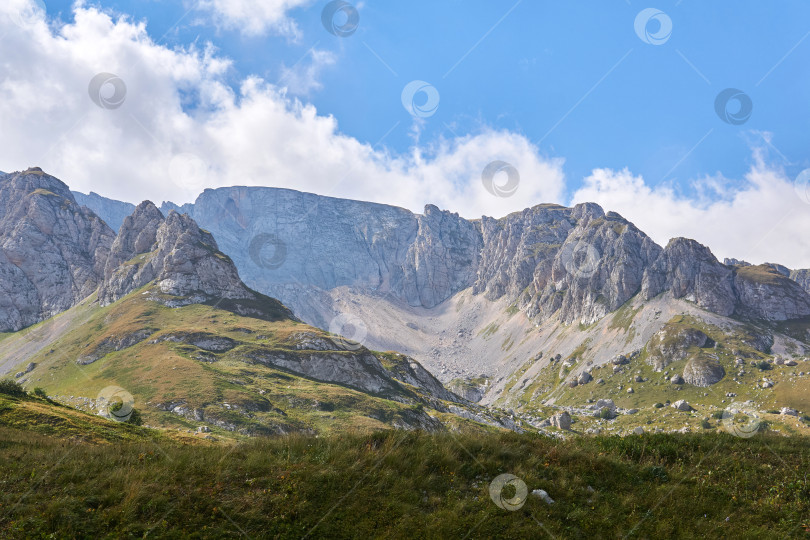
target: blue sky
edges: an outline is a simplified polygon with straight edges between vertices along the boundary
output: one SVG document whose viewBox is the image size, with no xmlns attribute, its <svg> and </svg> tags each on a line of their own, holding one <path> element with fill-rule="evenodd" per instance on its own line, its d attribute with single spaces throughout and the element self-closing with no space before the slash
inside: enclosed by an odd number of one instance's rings
<svg viewBox="0 0 810 540">
<path fill-rule="evenodd" d="M 363 2 L 359 9 L 360 25 L 353 35 L 342 39 L 326 32 L 320 21 L 324 1 L 290 11 L 302 34 L 296 41 L 273 32 L 245 37 L 237 29 L 222 29 L 196 9 L 190 12 L 182 2 L 131 0 L 91 2 L 145 21 L 150 37 L 174 47 L 209 40 L 234 61 L 232 81 L 253 73 L 273 82 L 282 78 L 280 67 L 309 62 L 308 51 L 313 48 L 332 51 L 337 61 L 318 74 L 323 87 L 301 96 L 324 114 L 334 115 L 342 132 L 374 145 L 398 122 L 402 122 L 383 141 L 393 152 L 405 152 L 415 142 L 399 100 L 402 87 L 415 78 L 434 84 L 441 96 L 439 111 L 425 122 L 419 137 L 420 143 L 477 132 L 483 125 L 522 133 L 546 155 L 563 157 L 570 189 L 597 167 L 628 168 L 651 183 L 668 182 L 690 191 L 690 180 L 719 173 L 730 179 L 740 178 L 751 164 L 751 145 L 765 144 L 757 132 L 772 133 L 769 157 L 794 174 L 806 167 L 810 105 L 808 26 L 810 5 L 801 1 L 658 2 L 655 6 L 672 18 L 673 32 L 664 45 L 645 44 L 634 32 L 634 17 L 648 4 L 618 1 L 537 2 L 454 1 L 422 2 Z M 749 121 L 740 126 L 725 124 L 714 112 L 715 95 L 727 87 L 739 88 L 750 96 L 755 108 Z M 47 1 L 49 13 L 71 20 L 70 0 Z"/>
<path fill-rule="evenodd" d="M 36 0 L 7 0 L 0 7 L 0 153 L 2 171 L 40 165 L 78 189 L 136 203 L 144 199 L 190 202 L 205 188 L 232 185 L 265 185 L 398 205 L 419 212 L 429 202 L 469 217 L 498 216 L 540 203 L 594 201 L 629 218 L 662 245 L 673 236 L 689 236 L 707 244 L 720 256 L 777 261 L 810 268 L 810 239 L 795 233 L 810 228 L 810 203 L 808 146 L 810 38 L 810 4 L 801 1 L 675 0 L 649 4 L 631 0 L 561 2 L 472 0 L 389 2 L 366 0 L 348 4 L 360 15 L 356 31 L 343 38 L 329 33 L 322 22 L 325 0 L 46 0 L 47 19 L 20 17 Z M 482 172 L 496 161 L 510 164 L 521 178 L 514 194 L 487 188 Z M 439 100 L 434 112 L 414 115 L 403 104 L 402 90 L 421 80 Z M 113 108 L 90 94 L 99 74 L 110 74 L 126 84 L 126 96 Z M 731 87 L 739 96 L 717 109 L 717 97 Z M 753 105 L 750 115 L 733 122 L 743 101 Z M 418 93 L 411 105 L 420 108 L 426 94 Z M 503 185 L 507 176 L 499 172 L 494 183 Z"/>
</svg>

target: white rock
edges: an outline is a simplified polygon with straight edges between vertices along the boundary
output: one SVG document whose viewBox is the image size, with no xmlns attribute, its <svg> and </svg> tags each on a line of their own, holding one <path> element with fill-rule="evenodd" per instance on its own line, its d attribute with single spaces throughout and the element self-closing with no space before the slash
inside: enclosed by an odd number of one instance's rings
<svg viewBox="0 0 810 540">
<path fill-rule="evenodd" d="M 554 504 L 554 501 L 549 495 L 546 491 L 539 489 L 531 491 L 532 496 L 539 498 L 549 505 Z"/>
<path fill-rule="evenodd" d="M 689 403 L 684 400 L 678 400 L 671 405 L 671 407 L 681 411 L 685 411 L 687 412 L 692 410 L 692 408 L 689 404 Z"/>
</svg>

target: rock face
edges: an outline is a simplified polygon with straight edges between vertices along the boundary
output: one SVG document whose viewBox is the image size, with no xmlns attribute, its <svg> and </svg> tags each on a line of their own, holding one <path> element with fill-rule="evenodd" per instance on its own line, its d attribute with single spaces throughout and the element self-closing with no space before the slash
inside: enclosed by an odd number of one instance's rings
<svg viewBox="0 0 810 540">
<path fill-rule="evenodd" d="M 0 176 L 0 331 L 16 331 L 50 317 L 71 307 L 93 293 L 103 278 L 103 271 L 114 236 L 113 231 L 89 209 L 78 205 L 67 186 L 37 167 L 26 171 Z"/>
<path fill-rule="evenodd" d="M 794 281 L 800 285 L 806 292 L 810 293 L 810 269 L 791 270 L 789 277 Z"/>
<path fill-rule="evenodd" d="M 739 268 L 735 274 L 734 284 L 738 294 L 739 301 L 738 314 L 756 319 L 762 319 L 770 321 L 779 321 L 804 317 L 810 314 L 810 297 L 802 286 L 785 275 L 788 270 L 777 265 L 769 264 Z"/>
<path fill-rule="evenodd" d="M 503 297 L 516 298 L 531 319 L 543 320 L 559 312 L 562 321 L 589 323 L 616 309 L 637 292 L 641 284 L 644 270 L 658 255 L 661 248 L 629 222 L 612 212 L 605 214 L 598 205 L 588 203 L 569 208 L 552 205 L 541 205 L 499 220 L 484 217 L 481 223 L 483 243 L 478 278 L 473 287 L 473 293 L 482 293 L 492 301 Z"/>
<path fill-rule="evenodd" d="M 215 240 L 209 232 L 201 230 L 191 217 L 173 211 L 164 219 L 162 213 L 149 201 L 138 206 L 133 214 L 125 219 L 113 244 L 105 271 L 105 278 L 99 290 L 99 300 L 102 305 L 107 305 L 120 299 L 131 292 L 153 281 L 162 293 L 173 298 L 163 301 L 175 307 L 195 303 L 215 302 L 234 309 L 241 314 L 259 316 L 263 310 L 257 304 L 270 304 L 279 317 L 293 318 L 292 313 L 276 301 L 248 289 L 242 282 L 232 261 L 219 251 Z"/>
<path fill-rule="evenodd" d="M 404 209 L 384 205 L 330 198 L 283 189 L 263 188 L 224 188 L 205 191 L 195 203 L 181 208 L 223 242 L 223 249 L 231 254 L 247 283 L 268 293 L 280 290 L 279 286 L 292 283 L 302 287 L 329 289 L 342 286 L 358 287 L 390 295 L 413 306 L 433 307 L 471 284 L 476 275 L 481 238 L 475 224 L 428 204 L 423 215 L 416 215 Z M 300 294 L 300 289 L 289 294 L 294 301 Z M 165 202 L 163 209 L 178 208 Z"/>
<path fill-rule="evenodd" d="M 717 360 L 698 357 L 694 357 L 689 360 L 684 368 L 683 379 L 689 384 L 699 387 L 707 387 L 717 383 L 725 377 L 725 370 Z"/>
<path fill-rule="evenodd" d="M 758 268 L 733 259 L 722 265 L 705 246 L 684 238 L 673 239 L 663 249 L 623 217 L 587 202 L 568 209 L 557 205 L 539 205 L 497 220 L 488 216 L 472 222 L 428 204 L 421 216 L 393 206 L 330 198 L 284 189 L 252 187 L 235 187 L 204 191 L 194 203 L 180 207 L 164 202 L 163 212 L 186 212 L 218 239 L 224 252 L 230 255 L 248 285 L 276 297 L 303 313 L 315 312 L 311 302 L 318 292 L 345 286 L 371 296 L 381 296 L 417 307 L 433 308 L 464 288 L 493 300 L 507 298 L 537 324 L 554 316 L 564 323 L 590 323 L 615 310 L 638 292 L 647 300 L 667 292 L 720 315 L 775 321 L 810 315 L 810 296 L 807 292 L 807 274 L 773 264 Z M 112 221 L 118 219 L 113 203 L 100 197 L 87 200 Z"/>
<path fill-rule="evenodd" d="M 677 238 L 670 241 L 655 263 L 645 271 L 642 289 L 642 294 L 645 299 L 650 299 L 666 291 L 671 291 L 675 298 L 684 298 L 694 302 L 700 307 L 725 316 L 731 315 L 735 311 L 736 300 L 733 284 L 733 269 L 720 264 L 708 248 L 692 240 L 681 238 Z"/>
</svg>

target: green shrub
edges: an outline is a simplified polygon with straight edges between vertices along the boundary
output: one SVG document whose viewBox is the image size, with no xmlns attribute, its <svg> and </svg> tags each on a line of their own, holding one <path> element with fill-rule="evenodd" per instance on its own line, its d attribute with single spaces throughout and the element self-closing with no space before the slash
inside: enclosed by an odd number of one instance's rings
<svg viewBox="0 0 810 540">
<path fill-rule="evenodd" d="M 763 360 L 757 364 L 757 367 L 762 371 L 770 370 L 772 368 L 771 364 L 766 361 Z"/>
<path fill-rule="evenodd" d="M 713 413 L 712 413 L 711 417 L 715 419 L 719 420 L 723 419 L 724 413 L 724 411 L 717 411 Z"/>
<path fill-rule="evenodd" d="M 46 391 L 42 388 L 40 387 L 36 387 L 33 391 L 33 395 L 40 398 L 47 399 L 47 395 Z"/>
<path fill-rule="evenodd" d="M 713 427 L 712 426 L 708 419 L 704 418 L 701 422 L 701 427 L 704 429 L 710 429 Z"/>
<path fill-rule="evenodd" d="M 655 408 L 659 408 L 659 409 L 664 407 L 664 404 L 662 403 L 655 403 L 654 406 Z"/>
<path fill-rule="evenodd" d="M 138 410 L 133 407 L 128 417 L 124 422 L 127 423 L 139 426 L 143 424 L 142 416 Z M 116 412 L 122 409 L 124 405 L 122 401 L 117 401 L 108 407 L 110 412 Z"/>
<path fill-rule="evenodd" d="M 140 413 L 137 409 L 133 409 L 131 414 L 127 422 L 127 423 L 139 426 L 141 426 L 143 423 L 142 417 Z"/>
<path fill-rule="evenodd" d="M 0 380 L 0 394 L 3 394 L 15 397 L 26 397 L 27 393 L 23 387 L 16 381 L 9 379 Z"/>
</svg>

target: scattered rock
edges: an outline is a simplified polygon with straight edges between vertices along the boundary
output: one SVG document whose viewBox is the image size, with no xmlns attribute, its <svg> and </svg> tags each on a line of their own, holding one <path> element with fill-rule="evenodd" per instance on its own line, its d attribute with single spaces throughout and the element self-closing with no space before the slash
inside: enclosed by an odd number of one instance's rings
<svg viewBox="0 0 810 540">
<path fill-rule="evenodd" d="M 585 372 L 583 372 L 579 375 L 578 382 L 581 386 L 582 385 L 589 383 L 592 379 L 592 377 L 589 373 Z"/>
<path fill-rule="evenodd" d="M 576 362 L 576 358 L 568 358 L 562 364 L 564 368 L 569 368 L 573 367 Z"/>
<path fill-rule="evenodd" d="M 644 431 L 643 427 L 639 426 L 635 428 L 634 427 L 633 433 L 637 435 L 643 435 L 645 431 Z"/>
<path fill-rule="evenodd" d="M 626 392 L 629 394 L 635 393 L 634 392 L 634 391 L 632 387 L 628 388 Z"/>
<path fill-rule="evenodd" d="M 783 407 L 780 412 L 781 415 L 798 416 L 799 414 L 797 410 L 791 408 L 785 407 Z"/>
<path fill-rule="evenodd" d="M 693 410 L 693 408 L 684 400 L 678 400 L 671 405 L 671 407 L 676 409 L 682 411 L 688 412 Z"/>
<path fill-rule="evenodd" d="M 618 366 L 626 364 L 630 363 L 629 362 L 629 360 L 623 355 L 617 355 L 617 356 L 613 358 L 611 362 L 614 366 Z"/>
<path fill-rule="evenodd" d="M 784 362 L 784 364 L 785 366 L 794 367 L 798 365 L 798 363 L 794 360 L 788 360 Z"/>
<path fill-rule="evenodd" d="M 616 411 L 607 407 L 601 407 L 595 412 L 593 416 L 597 418 L 608 419 L 612 419 L 617 416 Z"/>
<path fill-rule="evenodd" d="M 549 505 L 554 504 L 554 500 L 550 497 L 546 491 L 539 489 L 531 491 L 532 496 L 539 498 Z"/>
<path fill-rule="evenodd" d="M 570 430 L 571 424 L 571 417 L 567 411 L 564 411 L 551 417 L 551 425 L 560 429 L 565 430 Z"/>
<path fill-rule="evenodd" d="M 676 374 L 669 381 L 673 384 L 684 384 L 684 380 L 681 376 Z"/>
<path fill-rule="evenodd" d="M 616 406 L 613 400 L 611 399 L 600 399 L 596 401 L 596 406 L 598 409 L 605 408 L 605 407 L 611 410 L 615 410 Z"/>
</svg>

